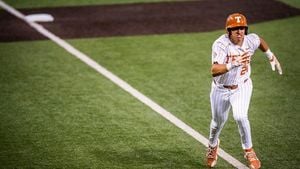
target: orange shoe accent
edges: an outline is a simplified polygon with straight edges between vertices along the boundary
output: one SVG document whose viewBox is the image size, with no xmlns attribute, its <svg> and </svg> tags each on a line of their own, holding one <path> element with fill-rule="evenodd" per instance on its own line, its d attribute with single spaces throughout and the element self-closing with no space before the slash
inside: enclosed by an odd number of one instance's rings
<svg viewBox="0 0 300 169">
<path fill-rule="evenodd" d="M 206 155 L 207 161 L 207 166 L 212 168 L 213 167 L 217 164 L 218 155 L 217 155 L 220 142 L 219 139 L 217 145 L 218 146 L 212 147 L 209 145 L 207 151 Z"/>
<path fill-rule="evenodd" d="M 245 154 L 244 156 L 246 160 L 247 158 L 249 168 L 252 169 L 259 169 L 261 167 L 261 163 L 257 157 L 255 152 L 254 152 L 253 148 L 249 148 L 251 149 L 247 149 L 245 150 Z"/>
</svg>

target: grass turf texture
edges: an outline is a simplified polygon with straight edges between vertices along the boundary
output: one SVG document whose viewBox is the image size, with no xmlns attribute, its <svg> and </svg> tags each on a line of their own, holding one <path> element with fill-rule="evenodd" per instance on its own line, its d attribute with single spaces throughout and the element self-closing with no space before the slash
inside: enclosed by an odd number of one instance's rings
<svg viewBox="0 0 300 169">
<path fill-rule="evenodd" d="M 74 45 L 87 53 L 110 70 L 126 80 L 135 87 L 170 111 L 204 135 L 208 133 L 208 129 L 210 118 L 210 109 L 208 97 L 210 88 L 210 77 L 209 73 L 210 63 L 210 50 L 212 41 L 220 35 L 223 31 L 208 33 L 175 35 L 130 37 L 126 38 L 114 38 L 71 41 Z M 300 17 L 258 24 L 250 26 L 250 30 L 259 34 L 268 42 L 272 50 L 278 57 L 283 67 L 284 75 L 280 76 L 277 72 L 272 72 L 264 54 L 258 51 L 254 57 L 252 75 L 254 86 L 254 91 L 249 114 L 253 133 L 253 141 L 258 154 L 263 163 L 263 168 L 297 168 L 299 164 L 299 118 L 299 98 L 297 94 L 299 90 L 299 62 L 295 57 L 300 50 L 298 45 L 299 41 L 297 31 L 300 27 L 299 23 Z M 231 117 L 222 134 L 221 138 L 223 148 L 241 161 L 244 161 L 236 125 Z M 295 154 L 294 158 L 290 158 L 287 154 Z"/>
<path fill-rule="evenodd" d="M 300 2 L 297 0 L 277 0 L 283 2 L 291 6 L 295 7 L 300 8 Z"/>
<path fill-rule="evenodd" d="M 202 160 L 206 149 L 201 145 L 142 104 L 66 52 L 49 41 L 37 41 L 35 42 L 4 43 L 0 44 L 1 81 L 0 88 L 1 95 L 0 106 L 1 123 L 0 128 L 0 165 L 4 168 L 128 168 L 204 168 Z M 220 159 L 220 168 L 230 168 L 230 165 Z"/>
<path fill-rule="evenodd" d="M 203 168 L 204 147 L 140 103 L 111 83 L 48 41 L 5 43 L 0 44 L 1 82 L 0 112 L 2 121 L 0 125 L 0 166 L 6 168 L 153 168 Z M 74 40 L 70 42 L 120 76 L 141 91 L 175 114 L 201 133 L 207 136 L 210 117 L 208 94 L 210 81 L 209 71 L 211 42 L 223 31 L 209 33 L 151 36 Z M 284 75 L 280 76 L 272 72 L 262 52 L 257 52 L 253 64 L 252 78 L 254 83 L 254 91 L 250 111 L 250 117 L 255 147 L 263 163 L 263 168 L 299 168 L 299 119 L 299 78 L 299 60 L 295 58 L 299 52 L 299 17 L 250 26 L 250 30 L 262 35 L 269 43 L 274 53 L 278 55 L 284 70 Z M 243 162 L 239 138 L 235 122 L 230 118 L 222 133 L 222 148 Z M 51 1 L 5 1 L 18 7 L 28 7 L 51 6 Z M 229 164 L 220 159 L 217 168 L 230 168 Z M 71 5 L 93 4 L 93 1 L 77 2 Z M 284 0 L 285 2 L 299 7 L 299 2 Z M 55 3 L 59 5 L 70 5 L 69 2 L 60 1 Z"/>
<path fill-rule="evenodd" d="M 204 168 L 205 147 L 200 144 L 110 82 L 49 41 L 37 41 L 33 42 L 0 43 L 1 80 L 0 89 L 1 94 L 0 107 L 1 122 L 0 127 L 0 165 L 5 168 L 145 168 Z M 209 74 L 210 60 L 210 48 L 212 41 L 224 31 L 217 32 L 173 35 L 127 37 L 119 38 L 100 38 L 68 41 L 148 96 L 207 137 L 210 118 L 209 94 L 211 78 Z M 300 17 L 252 25 L 249 30 L 256 32 L 265 38 L 281 62 L 284 72 L 283 77 L 272 71 L 263 53 L 257 52 L 253 61 L 252 77 L 254 84 L 254 91 L 249 114 L 252 127 L 254 144 L 264 168 L 297 168 L 299 164 L 299 98 L 297 94 L 299 90 L 299 60 L 294 58 L 300 50 L 298 34 Z M 236 125 L 231 116 L 221 135 L 222 148 L 244 163 Z M 231 168 L 229 164 L 220 159 L 217 168 Z"/>
</svg>

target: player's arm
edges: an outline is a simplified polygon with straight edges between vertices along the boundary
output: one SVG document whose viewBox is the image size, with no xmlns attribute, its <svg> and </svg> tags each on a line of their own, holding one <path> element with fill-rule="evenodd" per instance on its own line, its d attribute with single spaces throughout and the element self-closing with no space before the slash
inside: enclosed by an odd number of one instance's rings
<svg viewBox="0 0 300 169">
<path fill-rule="evenodd" d="M 226 66 L 226 64 L 219 64 L 216 62 L 215 61 L 212 65 L 211 69 L 211 73 L 213 77 L 221 75 L 227 72 L 228 72 L 228 70 Z"/>
<path fill-rule="evenodd" d="M 211 73 L 213 77 L 215 77 L 223 74 L 229 71 L 229 68 L 226 67 L 226 64 L 221 64 L 224 62 L 222 62 L 225 56 L 226 58 L 227 54 L 225 47 L 226 48 L 222 42 L 218 41 L 215 41 L 212 47 L 212 60 Z"/>
<path fill-rule="evenodd" d="M 277 58 L 276 57 L 271 51 L 268 45 L 264 39 L 260 38 L 260 42 L 259 49 L 263 52 L 265 53 L 269 60 L 271 65 L 272 70 L 275 71 L 276 68 L 281 76 L 282 73 L 282 69 L 280 64 Z"/>
</svg>

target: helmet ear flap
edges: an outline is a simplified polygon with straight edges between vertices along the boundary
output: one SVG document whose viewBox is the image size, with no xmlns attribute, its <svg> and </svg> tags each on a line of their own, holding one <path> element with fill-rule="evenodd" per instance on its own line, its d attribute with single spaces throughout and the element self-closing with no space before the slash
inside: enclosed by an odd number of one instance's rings
<svg viewBox="0 0 300 169">
<path fill-rule="evenodd" d="M 232 33 L 231 34 L 231 29 L 229 28 L 227 29 L 226 30 L 229 37 L 230 37 Z"/>
</svg>

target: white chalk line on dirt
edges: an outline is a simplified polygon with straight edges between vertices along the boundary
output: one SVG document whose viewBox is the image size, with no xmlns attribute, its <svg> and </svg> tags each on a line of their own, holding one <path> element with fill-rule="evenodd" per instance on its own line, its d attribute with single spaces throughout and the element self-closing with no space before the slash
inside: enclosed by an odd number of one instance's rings
<svg viewBox="0 0 300 169">
<path fill-rule="evenodd" d="M 106 69 L 86 55 L 75 48 L 68 43 L 52 33 L 39 24 L 26 19 L 25 15 L 5 3 L 1 0 L 0 1 L 0 6 L 8 12 L 29 24 L 29 25 L 40 33 L 48 38 L 64 49 L 101 74 L 126 91 L 140 101 L 155 111 L 169 121 L 184 131 L 195 139 L 201 143 L 206 146 L 208 143 L 208 139 L 176 117 L 171 113 L 166 110 L 146 96 L 141 93 L 124 81 Z M 218 154 L 222 158 L 235 167 L 239 169 L 249 169 L 245 165 L 220 148 Z"/>
</svg>

